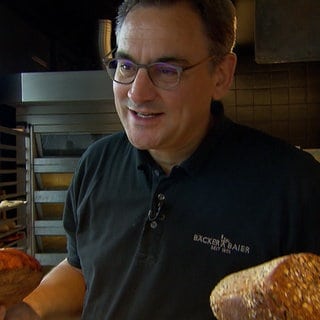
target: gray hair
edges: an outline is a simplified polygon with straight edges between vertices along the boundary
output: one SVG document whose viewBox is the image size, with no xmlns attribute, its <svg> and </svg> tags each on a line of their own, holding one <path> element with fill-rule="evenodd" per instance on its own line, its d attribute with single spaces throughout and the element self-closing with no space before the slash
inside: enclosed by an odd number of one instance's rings
<svg viewBox="0 0 320 320">
<path fill-rule="evenodd" d="M 236 17 L 234 5 L 230 0 L 124 0 L 118 9 L 118 13 L 116 21 L 116 27 L 115 31 L 117 38 L 121 28 L 128 13 L 136 6 L 169 6 L 181 2 L 189 4 L 201 18 L 206 35 L 210 41 L 209 44 L 209 50 L 212 55 L 216 55 L 221 57 L 230 52 L 232 52 L 235 45 L 236 35 Z"/>
</svg>

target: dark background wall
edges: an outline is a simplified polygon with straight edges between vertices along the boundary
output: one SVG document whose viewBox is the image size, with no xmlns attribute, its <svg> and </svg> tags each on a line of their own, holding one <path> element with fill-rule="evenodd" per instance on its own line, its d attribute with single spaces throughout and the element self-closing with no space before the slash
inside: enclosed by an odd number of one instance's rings
<svg viewBox="0 0 320 320">
<path fill-rule="evenodd" d="M 277 136 L 293 144 L 305 148 L 320 148 L 320 62 L 305 62 L 295 63 L 262 65 L 255 63 L 251 54 L 247 56 L 240 56 L 234 83 L 230 92 L 224 100 L 226 114 L 236 121 L 262 130 L 275 136 Z"/>
</svg>

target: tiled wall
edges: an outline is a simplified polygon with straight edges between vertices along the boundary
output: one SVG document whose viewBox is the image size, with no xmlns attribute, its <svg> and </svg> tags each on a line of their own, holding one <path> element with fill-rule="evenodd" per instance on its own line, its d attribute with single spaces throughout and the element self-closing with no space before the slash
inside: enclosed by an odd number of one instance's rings
<svg viewBox="0 0 320 320">
<path fill-rule="evenodd" d="M 238 65 L 234 82 L 229 94 L 223 100 L 225 107 L 225 113 L 232 119 L 236 121 L 262 130 L 272 135 L 277 136 L 293 144 L 306 148 L 320 148 L 320 62 L 297 63 L 285 64 L 259 65 L 255 63 L 253 59 L 248 57 L 239 57 Z"/>
</svg>

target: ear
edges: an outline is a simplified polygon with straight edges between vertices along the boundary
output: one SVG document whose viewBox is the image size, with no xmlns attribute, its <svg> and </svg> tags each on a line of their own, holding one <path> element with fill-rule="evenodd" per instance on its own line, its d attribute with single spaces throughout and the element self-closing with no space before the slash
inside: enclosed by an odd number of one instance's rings
<svg viewBox="0 0 320 320">
<path fill-rule="evenodd" d="M 232 83 L 237 62 L 237 56 L 233 53 L 228 53 L 223 59 L 216 67 L 215 71 L 214 72 L 214 80 L 212 94 L 212 98 L 215 100 L 220 100 L 226 95 L 229 90 Z"/>
</svg>

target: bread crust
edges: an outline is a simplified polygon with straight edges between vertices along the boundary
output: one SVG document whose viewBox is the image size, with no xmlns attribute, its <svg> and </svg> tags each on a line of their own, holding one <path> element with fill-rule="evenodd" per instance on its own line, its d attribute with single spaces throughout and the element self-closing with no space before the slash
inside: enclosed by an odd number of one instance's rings
<svg viewBox="0 0 320 320">
<path fill-rule="evenodd" d="M 23 298 L 33 290 L 40 282 L 43 276 L 41 265 L 36 259 L 25 253 L 17 249 L 12 248 L 0 249 L 0 305 L 4 305 L 8 307 L 16 303 L 21 302 Z"/>
<path fill-rule="evenodd" d="M 307 320 L 320 320 L 320 257 L 314 254 L 308 253 L 299 253 L 280 257 L 257 266 L 234 273 L 226 277 L 219 282 L 213 290 L 210 296 L 210 304 L 213 312 L 218 320 Z"/>
</svg>

